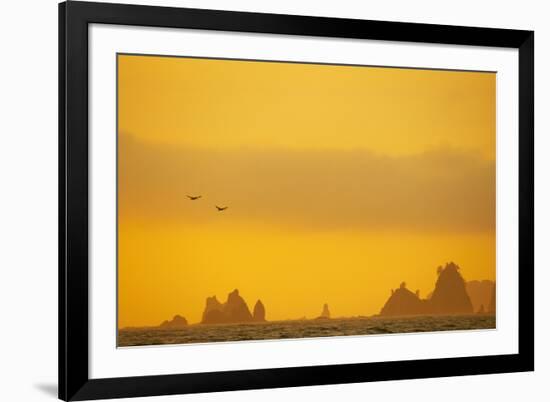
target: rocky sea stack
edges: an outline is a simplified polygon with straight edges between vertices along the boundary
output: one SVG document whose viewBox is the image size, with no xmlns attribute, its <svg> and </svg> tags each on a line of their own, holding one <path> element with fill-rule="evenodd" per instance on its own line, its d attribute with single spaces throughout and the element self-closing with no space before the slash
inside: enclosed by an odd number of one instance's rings
<svg viewBox="0 0 550 402">
<path fill-rule="evenodd" d="M 217 300 L 216 296 L 206 298 L 206 306 L 203 313 L 202 324 L 244 323 L 255 321 L 265 321 L 265 308 L 260 300 L 257 302 L 254 310 L 254 316 L 251 314 L 247 304 L 243 298 L 239 294 L 238 288 L 236 289 L 229 294 L 226 302 L 222 304 Z"/>
<path fill-rule="evenodd" d="M 329 305 L 325 303 L 322 310 L 321 315 L 316 319 L 330 319 L 331 317 L 330 311 L 328 306 Z"/>
<path fill-rule="evenodd" d="M 255 305 L 253 311 L 253 321 L 256 322 L 264 322 L 266 321 L 265 316 L 265 308 L 261 300 L 258 300 Z"/>
<path fill-rule="evenodd" d="M 459 266 L 451 262 L 442 267 L 438 267 L 437 272 L 438 276 L 434 290 L 427 299 L 421 299 L 418 291 L 414 293 L 407 289 L 405 283 L 402 283 L 398 289 L 392 290 L 392 294 L 381 310 L 380 315 L 385 316 L 415 315 L 432 314 L 436 315 L 455 314 L 472 314 L 474 311 L 472 303 L 466 289 L 466 284 L 459 271 Z"/>
<path fill-rule="evenodd" d="M 406 315 L 425 314 L 428 310 L 428 304 L 426 300 L 421 300 L 419 297 L 419 293 L 414 293 L 407 289 L 405 283 L 403 282 L 398 289 L 391 291 L 391 296 L 381 310 L 380 315 L 387 316 L 397 316 Z"/>
<path fill-rule="evenodd" d="M 187 320 L 183 317 L 179 315 L 175 315 L 172 320 L 168 321 L 168 320 L 165 321 L 159 325 L 159 328 L 164 329 L 180 329 L 186 327 L 188 324 Z"/>
<path fill-rule="evenodd" d="M 473 307 L 470 299 L 466 291 L 466 286 L 464 280 L 459 272 L 459 266 L 450 261 L 444 268 L 438 267 L 438 277 L 433 294 L 429 302 L 431 313 L 436 314 L 469 314 L 473 313 Z"/>
</svg>

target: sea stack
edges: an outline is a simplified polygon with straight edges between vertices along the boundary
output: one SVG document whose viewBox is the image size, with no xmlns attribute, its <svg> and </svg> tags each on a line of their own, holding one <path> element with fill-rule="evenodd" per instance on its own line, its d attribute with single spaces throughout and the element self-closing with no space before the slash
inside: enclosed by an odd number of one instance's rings
<svg viewBox="0 0 550 402">
<path fill-rule="evenodd" d="M 419 298 L 419 293 L 414 293 L 407 289 L 405 282 L 402 282 L 399 288 L 391 291 L 391 295 L 381 310 L 380 315 L 385 316 L 419 315 L 427 312 L 427 303 Z"/>
<path fill-rule="evenodd" d="M 433 314 L 437 315 L 454 314 L 472 314 L 474 311 L 472 303 L 466 289 L 466 285 L 464 280 L 459 272 L 460 267 L 451 261 L 444 267 L 440 266 L 437 270 L 438 277 L 436 283 L 434 291 L 430 293 L 426 299 L 421 299 L 419 291 L 414 293 L 407 289 L 404 281 L 397 290 L 392 290 L 389 298 L 381 310 L 380 315 L 385 316 L 416 315 L 420 315 Z"/>
<path fill-rule="evenodd" d="M 330 313 L 329 308 L 327 303 L 325 303 L 322 310 L 321 315 L 317 318 L 320 319 L 330 319 Z"/>
<path fill-rule="evenodd" d="M 238 288 L 236 289 L 229 294 L 226 302 L 222 304 L 217 300 L 216 296 L 206 298 L 206 306 L 203 315 L 202 323 L 205 324 L 240 323 L 245 322 L 251 322 L 253 318 L 247 305 L 243 298 L 239 294 Z"/>
<path fill-rule="evenodd" d="M 253 321 L 256 322 L 264 322 L 266 321 L 265 316 L 265 308 L 261 300 L 258 300 L 255 305 L 253 311 Z"/>
<path fill-rule="evenodd" d="M 211 297 L 207 297 L 206 302 L 206 306 L 204 312 L 203 311 L 202 323 L 220 323 L 224 321 L 223 309 L 223 305 L 218 301 L 215 295 Z"/>
<path fill-rule="evenodd" d="M 186 327 L 188 324 L 187 320 L 183 317 L 179 315 L 175 315 L 172 320 L 168 321 L 168 320 L 165 321 L 159 325 L 159 328 L 164 329 L 180 329 Z"/>
<path fill-rule="evenodd" d="M 239 294 L 238 288 L 233 291 L 234 292 L 229 293 L 227 301 L 224 308 L 224 312 L 227 316 L 228 322 L 247 322 L 252 321 L 252 315 L 246 303 L 243 298 Z"/>
<path fill-rule="evenodd" d="M 459 272 L 459 266 L 452 262 L 446 264 L 445 268 L 438 270 L 439 274 L 430 302 L 430 311 L 434 314 L 470 314 L 474 312 L 471 301 L 466 291 L 465 281 Z"/>
</svg>

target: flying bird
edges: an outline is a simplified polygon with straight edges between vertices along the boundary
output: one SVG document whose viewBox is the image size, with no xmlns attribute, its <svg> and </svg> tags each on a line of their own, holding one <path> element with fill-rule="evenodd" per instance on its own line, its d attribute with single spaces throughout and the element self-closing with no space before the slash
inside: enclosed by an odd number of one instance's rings
<svg viewBox="0 0 550 402">
<path fill-rule="evenodd" d="M 223 211 L 229 207 L 226 206 L 224 207 L 220 207 L 216 205 L 215 207 L 216 207 L 219 212 Z"/>
<path fill-rule="evenodd" d="M 192 196 L 188 195 L 186 196 L 191 200 L 196 200 L 201 198 L 202 196 L 200 195 L 196 196 Z"/>
</svg>

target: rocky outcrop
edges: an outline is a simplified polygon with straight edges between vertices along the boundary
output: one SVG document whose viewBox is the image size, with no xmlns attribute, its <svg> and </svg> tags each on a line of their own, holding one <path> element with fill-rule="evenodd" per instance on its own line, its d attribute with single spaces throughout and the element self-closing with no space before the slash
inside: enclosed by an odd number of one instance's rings
<svg viewBox="0 0 550 402">
<path fill-rule="evenodd" d="M 239 295 L 239 291 L 236 289 L 228 295 L 227 303 L 225 303 L 224 312 L 229 322 L 247 322 L 252 321 L 252 315 L 246 303 L 243 298 Z"/>
<path fill-rule="evenodd" d="M 459 272 L 459 266 L 451 262 L 444 267 L 438 267 L 437 272 L 438 276 L 434 291 L 430 293 L 427 299 L 421 299 L 418 291 L 414 293 L 407 289 L 404 281 L 397 290 L 393 290 L 390 297 L 381 310 L 380 315 L 385 316 L 414 315 L 433 314 L 437 315 L 454 314 L 471 314 L 474 312 L 472 303 L 466 291 L 466 286 L 464 280 Z"/>
<path fill-rule="evenodd" d="M 496 282 L 489 280 L 475 280 L 471 281 L 466 281 L 466 290 L 470 299 L 472 303 L 473 308 L 474 312 L 487 311 L 489 305 L 491 301 L 494 286 Z"/>
<path fill-rule="evenodd" d="M 328 304 L 325 303 L 322 310 L 321 315 L 316 319 L 330 319 L 331 317 L 329 309 Z"/>
<path fill-rule="evenodd" d="M 459 266 L 450 261 L 440 272 L 435 287 L 434 291 L 430 300 L 430 311 L 434 314 L 471 314 L 474 310 L 470 299 L 466 291 L 465 281 L 459 272 Z"/>
<path fill-rule="evenodd" d="M 211 322 L 215 322 L 219 321 L 223 319 L 223 306 L 217 299 L 215 295 L 211 297 L 207 297 L 206 301 L 206 305 L 205 309 L 203 313 L 202 320 L 203 323 Z"/>
<path fill-rule="evenodd" d="M 381 310 L 380 315 L 387 316 L 394 316 L 413 315 L 426 314 L 428 311 L 427 301 L 419 299 L 419 292 L 414 293 L 407 289 L 405 283 L 403 282 L 398 289 L 391 291 L 391 295 Z"/>
<path fill-rule="evenodd" d="M 252 315 L 244 299 L 239 294 L 238 288 L 229 294 L 226 302 L 222 304 L 217 300 L 216 296 L 206 298 L 206 306 L 203 315 L 202 324 L 209 324 L 237 323 L 246 322 L 251 322 L 253 319 Z"/>
<path fill-rule="evenodd" d="M 172 320 L 168 321 L 168 320 L 165 321 L 159 325 L 159 328 L 164 329 L 178 329 L 185 328 L 188 324 L 187 320 L 183 317 L 179 315 L 175 315 Z"/>
<path fill-rule="evenodd" d="M 256 322 L 264 322 L 266 321 L 265 316 L 265 308 L 261 300 L 258 300 L 255 305 L 253 311 L 253 321 Z"/>
</svg>

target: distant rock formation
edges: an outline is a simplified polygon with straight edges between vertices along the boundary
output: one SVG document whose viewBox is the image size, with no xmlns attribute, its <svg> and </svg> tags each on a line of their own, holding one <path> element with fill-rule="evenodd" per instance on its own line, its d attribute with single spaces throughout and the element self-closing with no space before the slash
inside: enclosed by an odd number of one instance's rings
<svg viewBox="0 0 550 402">
<path fill-rule="evenodd" d="M 253 318 L 247 305 L 243 298 L 239 294 L 238 288 L 229 294 L 226 302 L 222 304 L 217 300 L 216 296 L 206 298 L 206 306 L 203 313 L 202 324 L 208 324 L 237 323 L 246 322 L 251 322 Z"/>
<path fill-rule="evenodd" d="M 440 266 L 437 270 L 438 277 L 436 283 L 434 291 L 430 293 L 426 299 L 421 299 L 419 290 L 414 293 L 407 289 L 405 282 L 401 283 L 399 289 L 392 290 L 390 297 L 381 310 L 380 315 L 385 316 L 417 315 L 430 314 L 470 314 L 474 312 L 472 303 L 466 291 L 466 286 L 464 280 L 459 272 L 459 266 L 450 261 L 444 268 Z"/>
<path fill-rule="evenodd" d="M 496 284 L 493 284 L 493 286 L 491 298 L 487 308 L 487 312 L 493 314 L 497 313 L 496 312 Z"/>
<path fill-rule="evenodd" d="M 265 308 L 261 300 L 258 300 L 255 305 L 253 311 L 253 321 L 256 322 L 264 322 L 266 321 L 265 316 Z"/>
<path fill-rule="evenodd" d="M 466 281 L 466 290 L 471 300 L 474 311 L 479 312 L 482 306 L 485 312 L 490 303 L 492 297 L 493 289 L 495 282 L 490 280 L 474 280 L 472 281 Z"/>
<path fill-rule="evenodd" d="M 473 307 L 470 299 L 466 291 L 465 281 L 459 272 L 459 266 L 450 261 L 439 274 L 434 291 L 430 300 L 430 311 L 434 314 L 469 314 L 474 312 Z"/>
<path fill-rule="evenodd" d="M 224 308 L 224 313 L 227 317 L 230 322 L 245 322 L 252 321 L 252 315 L 246 303 L 243 298 L 239 294 L 238 288 L 236 289 L 228 295 L 228 298 Z"/>
<path fill-rule="evenodd" d="M 323 309 L 320 316 L 316 318 L 319 319 L 329 319 L 331 318 L 329 309 L 328 304 L 325 303 L 323 307 Z"/>
<path fill-rule="evenodd" d="M 159 328 L 164 329 L 180 329 L 186 327 L 188 324 L 187 320 L 183 317 L 179 315 L 175 315 L 172 320 L 168 321 L 168 320 L 165 321 L 159 325 Z"/>
<path fill-rule="evenodd" d="M 418 294 L 412 292 L 406 288 L 406 284 L 403 282 L 398 289 L 394 290 L 392 289 L 391 295 L 381 310 L 380 315 L 387 316 L 416 315 L 427 313 L 427 301 L 420 299 Z"/>
<path fill-rule="evenodd" d="M 204 309 L 202 320 L 203 323 L 208 323 L 223 322 L 224 318 L 223 310 L 224 306 L 218 301 L 215 295 L 211 297 L 207 297 L 205 311 Z"/>
</svg>

